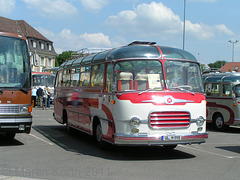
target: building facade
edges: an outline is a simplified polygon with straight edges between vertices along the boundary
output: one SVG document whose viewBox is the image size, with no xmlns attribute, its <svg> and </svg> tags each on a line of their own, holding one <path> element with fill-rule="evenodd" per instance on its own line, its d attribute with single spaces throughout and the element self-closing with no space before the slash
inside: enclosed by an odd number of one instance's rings
<svg viewBox="0 0 240 180">
<path fill-rule="evenodd" d="M 31 57 L 31 65 L 32 71 L 38 72 L 42 72 L 43 67 L 44 68 L 51 68 L 55 67 L 55 58 L 57 57 L 57 53 L 55 51 L 53 46 L 53 42 L 49 40 L 40 33 L 35 29 L 23 20 L 14 20 L 10 19 L 0 16 L 0 31 L 9 32 L 15 33 L 26 37 L 28 42 L 29 49 Z"/>
</svg>

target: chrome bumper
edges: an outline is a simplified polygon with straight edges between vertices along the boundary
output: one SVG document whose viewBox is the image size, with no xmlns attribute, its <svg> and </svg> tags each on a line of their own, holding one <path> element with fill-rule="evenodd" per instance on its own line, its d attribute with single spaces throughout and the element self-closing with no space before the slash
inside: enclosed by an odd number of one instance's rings
<svg viewBox="0 0 240 180">
<path fill-rule="evenodd" d="M 159 145 L 178 144 L 197 144 L 204 143 L 206 139 L 207 137 L 208 139 L 208 134 L 207 132 L 205 133 L 196 133 L 185 135 L 177 135 L 182 137 L 181 138 L 180 140 L 164 140 L 163 136 L 158 136 L 138 135 L 139 136 L 133 135 L 120 134 L 116 133 L 115 136 L 115 143 L 113 144 L 120 145 L 144 145 L 142 146 L 148 145 L 146 146 L 155 145 Z"/>
</svg>

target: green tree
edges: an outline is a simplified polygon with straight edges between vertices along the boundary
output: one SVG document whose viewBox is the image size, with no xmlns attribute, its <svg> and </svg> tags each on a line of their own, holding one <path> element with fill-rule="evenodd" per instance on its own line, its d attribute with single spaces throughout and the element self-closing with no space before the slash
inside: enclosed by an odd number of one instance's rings
<svg viewBox="0 0 240 180">
<path fill-rule="evenodd" d="M 63 52 L 56 57 L 55 66 L 58 67 L 59 66 L 66 61 L 71 58 L 71 56 L 73 52 L 74 51 L 65 51 Z"/>
<path fill-rule="evenodd" d="M 227 62 L 223 60 L 222 61 L 218 60 L 220 61 L 216 61 L 215 63 L 211 63 L 207 65 L 211 68 L 217 68 L 218 69 L 225 65 Z"/>
<path fill-rule="evenodd" d="M 205 64 L 200 64 L 201 72 L 205 71 L 206 69 L 207 71 L 207 68 Z"/>
</svg>

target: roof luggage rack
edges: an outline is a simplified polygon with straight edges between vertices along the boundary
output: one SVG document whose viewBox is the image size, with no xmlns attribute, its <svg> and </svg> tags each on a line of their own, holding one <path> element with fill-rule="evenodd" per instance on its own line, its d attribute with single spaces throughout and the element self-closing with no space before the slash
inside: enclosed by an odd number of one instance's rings
<svg viewBox="0 0 240 180">
<path fill-rule="evenodd" d="M 127 45 L 129 46 L 142 45 L 155 45 L 156 43 L 157 42 L 153 42 L 141 41 L 134 41 L 129 44 Z"/>
</svg>

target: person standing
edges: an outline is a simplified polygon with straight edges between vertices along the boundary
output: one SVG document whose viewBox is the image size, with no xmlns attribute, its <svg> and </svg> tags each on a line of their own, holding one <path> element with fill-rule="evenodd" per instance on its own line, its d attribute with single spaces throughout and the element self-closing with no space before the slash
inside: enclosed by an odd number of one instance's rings
<svg viewBox="0 0 240 180">
<path fill-rule="evenodd" d="M 42 104 L 43 98 L 43 89 L 39 86 L 38 90 L 37 91 L 37 98 L 38 108 L 42 106 L 43 108 L 43 102 Z"/>
<path fill-rule="evenodd" d="M 31 96 L 32 98 L 32 102 L 34 108 L 36 105 L 36 101 L 37 91 L 36 87 L 33 87 L 32 92 L 31 90 L 32 94 Z"/>
<path fill-rule="evenodd" d="M 47 87 L 45 87 L 43 91 L 43 103 L 44 101 L 43 106 L 43 110 L 44 108 L 47 109 L 47 102 L 48 96 Z"/>
<path fill-rule="evenodd" d="M 50 100 L 51 94 L 50 90 L 48 86 L 46 86 L 47 90 L 47 94 L 48 92 L 47 97 L 48 95 L 47 100 L 47 107 L 50 108 Z"/>
</svg>

